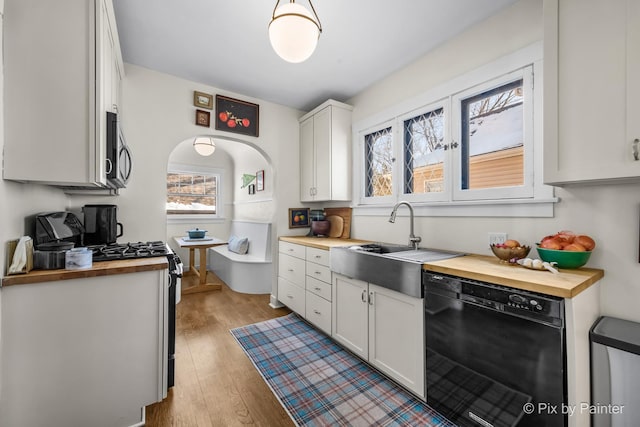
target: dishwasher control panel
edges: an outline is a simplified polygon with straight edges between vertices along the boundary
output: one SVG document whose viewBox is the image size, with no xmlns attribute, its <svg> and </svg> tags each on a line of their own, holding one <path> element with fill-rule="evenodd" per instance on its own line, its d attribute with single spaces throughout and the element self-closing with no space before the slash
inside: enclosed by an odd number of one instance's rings
<svg viewBox="0 0 640 427">
<path fill-rule="evenodd" d="M 557 325 L 561 324 L 564 316 L 564 302 L 562 298 L 531 292 L 496 284 L 443 274 L 423 272 L 423 283 L 425 296 L 429 293 L 446 296 L 494 310 L 530 318 L 534 318 L 540 321 Z"/>
</svg>

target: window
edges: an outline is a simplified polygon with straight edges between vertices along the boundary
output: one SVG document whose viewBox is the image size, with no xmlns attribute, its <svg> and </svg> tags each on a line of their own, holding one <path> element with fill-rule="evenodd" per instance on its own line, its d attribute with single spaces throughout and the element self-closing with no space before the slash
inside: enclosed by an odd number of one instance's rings
<svg viewBox="0 0 640 427">
<path fill-rule="evenodd" d="M 532 130 L 534 121 L 532 112 L 533 98 L 532 84 L 533 78 L 532 67 L 528 66 L 522 69 L 464 91 L 452 97 L 452 103 L 456 107 L 459 119 L 453 131 L 459 144 L 454 144 L 453 152 L 458 172 L 454 178 L 455 188 L 453 196 L 455 200 L 501 199 L 533 197 L 532 171 L 533 135 Z"/>
<path fill-rule="evenodd" d="M 390 127 L 365 135 L 366 189 L 366 197 L 377 197 L 390 196 L 392 193 L 393 179 L 393 164 L 394 160 L 393 151 L 393 141 L 392 128 Z"/>
<path fill-rule="evenodd" d="M 461 101 L 461 129 L 462 170 L 461 185 L 462 189 L 472 189 L 524 185 L 523 166 L 523 100 L 522 79 Z"/>
<path fill-rule="evenodd" d="M 404 164 L 404 194 L 444 193 L 445 189 L 445 175 L 444 171 L 445 151 L 448 147 L 445 143 L 445 111 L 443 107 L 435 108 L 404 120 L 404 148 L 403 152 Z"/>
<path fill-rule="evenodd" d="M 542 184 L 542 139 L 541 86 L 534 87 L 534 71 L 542 76 L 541 44 L 531 46 L 432 89 L 428 92 L 354 125 L 355 139 L 359 141 L 362 161 L 353 167 L 359 171 L 361 189 L 359 205 L 383 206 L 402 200 L 413 202 L 429 215 L 461 215 L 508 216 L 507 210 L 517 216 L 551 216 L 553 212 L 553 188 Z M 504 72 L 506 67 L 514 71 Z"/>
<path fill-rule="evenodd" d="M 172 215 L 200 215 L 219 216 L 219 200 L 220 174 L 216 173 L 209 173 L 190 171 L 184 171 L 170 170 L 167 175 L 167 192 L 166 213 Z"/>
</svg>

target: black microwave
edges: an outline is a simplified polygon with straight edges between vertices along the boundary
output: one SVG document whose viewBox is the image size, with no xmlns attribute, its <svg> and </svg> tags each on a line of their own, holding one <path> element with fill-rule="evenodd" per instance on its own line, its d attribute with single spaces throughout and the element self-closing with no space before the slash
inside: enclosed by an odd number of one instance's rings
<svg viewBox="0 0 640 427">
<path fill-rule="evenodd" d="M 107 132 L 106 139 L 106 166 L 107 180 L 110 187 L 115 188 L 125 188 L 130 176 L 132 167 L 132 160 L 130 151 L 126 143 L 122 130 L 119 125 L 118 117 L 117 113 L 107 112 L 107 124 L 106 128 Z"/>
</svg>

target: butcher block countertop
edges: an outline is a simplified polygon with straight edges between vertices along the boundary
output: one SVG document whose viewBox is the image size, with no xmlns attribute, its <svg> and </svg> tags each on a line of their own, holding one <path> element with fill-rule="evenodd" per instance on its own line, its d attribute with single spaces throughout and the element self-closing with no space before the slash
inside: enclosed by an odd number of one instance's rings
<svg viewBox="0 0 640 427">
<path fill-rule="evenodd" d="M 560 269 L 558 274 L 554 274 L 548 271 L 540 271 L 525 268 L 516 264 L 510 264 L 502 263 L 497 257 L 471 254 L 465 256 L 426 263 L 422 266 L 424 270 L 467 278 L 565 298 L 572 298 L 604 277 L 604 271 L 599 269 L 584 268 L 574 269 Z M 309 237 L 305 236 L 287 237 L 282 236 L 279 240 L 311 247 L 328 250 L 332 247 L 371 243 L 373 241 L 349 239 Z"/>
<path fill-rule="evenodd" d="M 372 241 L 340 238 L 301 236 L 282 236 L 278 239 L 291 243 L 298 244 L 315 248 L 328 250 L 332 247 L 341 246 L 346 246 L 363 244 L 372 243 Z"/>
<path fill-rule="evenodd" d="M 157 257 L 95 262 L 90 269 L 74 270 L 56 269 L 58 270 L 33 270 L 28 273 L 2 277 L 2 286 L 29 284 L 73 279 L 84 278 L 149 271 L 168 269 L 168 262 L 165 256 Z"/>
<path fill-rule="evenodd" d="M 598 281 L 604 276 L 604 271 L 599 269 L 584 268 L 574 269 L 560 269 L 558 275 L 547 271 L 527 269 L 516 264 L 507 264 L 502 262 L 494 256 L 472 255 L 460 257 L 427 263 L 423 265 L 423 269 L 428 271 L 453 275 L 476 280 L 483 281 L 565 298 L 572 298 Z"/>
</svg>

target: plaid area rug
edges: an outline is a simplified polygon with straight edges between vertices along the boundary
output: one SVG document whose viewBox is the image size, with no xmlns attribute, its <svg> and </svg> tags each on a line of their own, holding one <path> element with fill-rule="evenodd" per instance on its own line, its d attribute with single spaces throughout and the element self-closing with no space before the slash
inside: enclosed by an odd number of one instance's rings
<svg viewBox="0 0 640 427">
<path fill-rule="evenodd" d="M 234 329 L 231 332 L 296 424 L 302 426 L 455 426 L 425 404 L 343 349 L 326 336 L 309 325 L 294 313 L 286 316 Z"/>
</svg>

